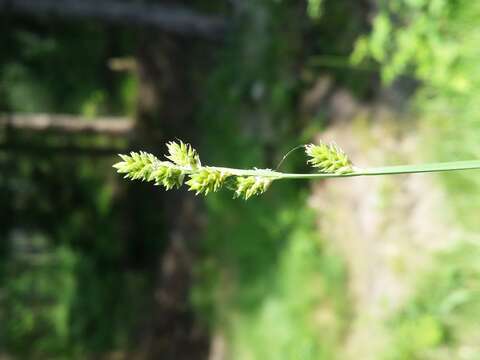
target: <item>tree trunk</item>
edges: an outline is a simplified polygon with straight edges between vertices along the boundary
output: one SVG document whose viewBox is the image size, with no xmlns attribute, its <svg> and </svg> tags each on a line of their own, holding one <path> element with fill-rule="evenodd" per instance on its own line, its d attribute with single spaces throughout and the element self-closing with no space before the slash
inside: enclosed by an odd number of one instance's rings
<svg viewBox="0 0 480 360">
<path fill-rule="evenodd" d="M 163 227 L 167 230 L 163 235 L 165 243 L 163 253 L 159 255 L 154 296 L 155 305 L 149 324 L 140 338 L 142 357 L 150 359 L 183 360 L 205 359 L 208 355 L 209 339 L 207 332 L 199 324 L 189 302 L 189 294 L 192 284 L 192 269 L 195 259 L 200 227 L 198 201 L 189 194 L 178 191 L 167 193 L 157 188 L 149 187 L 144 188 L 136 187 L 130 194 L 137 203 L 139 198 L 147 200 L 140 206 L 150 206 L 152 214 L 159 214 L 155 226 L 161 228 L 159 221 L 163 221 Z M 195 133 L 192 120 L 194 112 L 195 98 L 195 85 L 191 80 L 192 69 L 198 66 L 193 53 L 195 48 L 191 42 L 163 34 L 148 34 L 144 33 L 141 38 L 137 56 L 139 83 L 139 95 L 136 136 L 135 142 L 138 148 L 160 154 L 165 152 L 165 142 L 177 138 L 191 141 Z M 159 236 L 158 241 L 163 241 Z"/>
</svg>

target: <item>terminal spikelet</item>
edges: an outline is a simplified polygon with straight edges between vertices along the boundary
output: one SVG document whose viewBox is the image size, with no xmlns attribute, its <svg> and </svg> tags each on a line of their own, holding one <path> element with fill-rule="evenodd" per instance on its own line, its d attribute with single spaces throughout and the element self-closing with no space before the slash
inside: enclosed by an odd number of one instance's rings
<svg viewBox="0 0 480 360">
<path fill-rule="evenodd" d="M 118 173 L 125 174 L 124 178 L 129 179 L 136 180 L 138 179 L 144 181 L 148 179 L 153 171 L 155 166 L 159 161 L 154 155 L 142 151 L 138 152 L 131 152 L 130 155 L 119 155 L 123 161 L 117 163 L 112 166 L 116 168 Z"/>
<path fill-rule="evenodd" d="M 153 155 L 145 152 L 131 152 L 130 155 L 119 155 L 123 161 L 114 164 L 113 167 L 116 168 L 118 173 L 125 174 L 124 178 L 151 182 L 155 182 L 155 185 L 163 185 L 167 191 L 175 187 L 180 187 L 183 183 L 184 175 L 181 169 L 178 169 L 173 163 L 166 161 L 161 161 Z"/>
<path fill-rule="evenodd" d="M 314 167 L 319 169 L 319 172 L 335 174 L 347 174 L 353 172 L 353 167 L 351 162 L 347 155 L 334 143 L 327 144 L 322 142 L 317 145 L 313 144 L 305 145 L 305 151 L 309 159 L 307 163 Z"/>
</svg>

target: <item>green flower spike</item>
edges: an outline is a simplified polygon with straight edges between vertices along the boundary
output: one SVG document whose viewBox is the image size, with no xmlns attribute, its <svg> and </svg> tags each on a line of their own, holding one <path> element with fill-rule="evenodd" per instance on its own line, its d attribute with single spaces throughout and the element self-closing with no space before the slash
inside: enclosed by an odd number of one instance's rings
<svg viewBox="0 0 480 360">
<path fill-rule="evenodd" d="M 120 155 L 123 161 L 114 164 L 113 167 L 116 168 L 118 173 L 125 174 L 124 178 L 135 180 L 147 181 L 149 182 L 154 181 L 156 185 L 163 185 L 168 191 L 174 187 L 180 187 L 183 183 L 184 175 L 182 171 L 176 167 L 173 163 L 165 161 L 161 161 L 153 155 L 145 152 L 131 152 L 130 155 Z"/>
<path fill-rule="evenodd" d="M 319 172 L 333 174 L 348 174 L 353 172 L 353 167 L 351 162 L 347 156 L 336 144 L 332 143 L 329 144 L 321 143 L 317 145 L 311 144 L 305 146 L 305 152 L 311 158 L 306 162 L 319 169 Z"/>
<path fill-rule="evenodd" d="M 183 143 L 182 141 L 176 142 L 170 141 L 172 142 L 167 143 L 167 147 L 169 154 L 165 157 L 170 160 L 177 165 L 186 167 L 190 167 L 194 169 L 201 167 L 201 164 L 199 156 L 196 150 L 192 148 L 190 144 Z"/>
<path fill-rule="evenodd" d="M 239 197 L 248 200 L 251 196 L 263 194 L 267 190 L 271 183 L 273 179 L 267 177 L 255 176 L 249 176 L 247 177 L 237 177 L 237 182 L 235 191 L 234 198 L 238 198 Z"/>
<path fill-rule="evenodd" d="M 190 179 L 186 183 L 189 187 L 188 191 L 195 191 L 196 195 L 201 194 L 207 195 L 208 193 L 217 191 L 221 188 L 229 174 L 220 171 L 207 168 L 203 168 L 197 173 L 190 174 Z"/>
<path fill-rule="evenodd" d="M 140 151 L 139 153 L 131 152 L 130 155 L 119 155 L 123 161 L 117 163 L 112 166 L 116 168 L 118 173 L 125 174 L 124 178 L 129 179 L 136 180 L 138 179 L 144 181 L 148 179 L 153 171 L 156 164 L 159 160 L 153 155 L 145 152 Z"/>
<path fill-rule="evenodd" d="M 185 175 L 181 169 L 179 169 L 173 164 L 169 162 L 161 162 L 159 161 L 156 165 L 150 176 L 147 180 L 150 181 L 155 181 L 155 185 L 163 185 L 167 191 L 175 187 L 179 188 L 182 186 Z"/>
</svg>

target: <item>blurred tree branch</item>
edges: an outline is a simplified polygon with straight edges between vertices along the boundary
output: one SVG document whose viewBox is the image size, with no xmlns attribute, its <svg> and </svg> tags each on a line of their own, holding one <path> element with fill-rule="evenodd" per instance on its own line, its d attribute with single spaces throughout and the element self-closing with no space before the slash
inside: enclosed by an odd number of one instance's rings
<svg viewBox="0 0 480 360">
<path fill-rule="evenodd" d="M 119 153 L 123 151 L 128 151 L 128 148 L 118 146 L 116 147 L 92 147 L 91 145 L 87 146 L 67 145 L 63 146 L 43 145 L 37 145 L 17 143 L 6 143 L 0 142 L 0 152 L 9 152 L 17 154 L 27 154 L 34 157 L 57 156 L 62 156 L 66 157 L 79 156 L 97 157 L 104 156 L 111 156 Z"/>
<path fill-rule="evenodd" d="M 93 19 L 105 22 L 125 25 L 150 26 L 167 32 L 216 40 L 222 39 L 226 28 L 226 21 L 222 18 L 200 14 L 182 6 L 152 5 L 114 0 L 104 0 L 100 1 L 86 0 L 0 0 L 0 12 L 8 12 L 38 16 L 50 16 Z"/>
<path fill-rule="evenodd" d="M 118 117 L 107 117 L 91 119 L 87 119 L 79 116 L 67 115 L 45 114 L 10 114 L 0 115 L 0 129 L 8 127 L 17 130 L 22 130 L 34 132 L 48 132 L 66 134 L 91 134 L 118 137 L 126 136 L 133 133 L 134 126 L 134 122 L 126 118 Z"/>
</svg>

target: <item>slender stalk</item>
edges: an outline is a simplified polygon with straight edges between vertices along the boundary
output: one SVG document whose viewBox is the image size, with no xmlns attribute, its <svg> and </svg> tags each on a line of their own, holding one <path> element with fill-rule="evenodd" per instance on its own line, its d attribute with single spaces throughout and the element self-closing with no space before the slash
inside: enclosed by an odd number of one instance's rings
<svg viewBox="0 0 480 360">
<path fill-rule="evenodd" d="M 403 165 L 382 167 L 378 167 L 362 169 L 354 169 L 353 172 L 345 174 L 325 173 L 303 174 L 298 174 L 280 173 L 280 179 L 305 179 L 330 178 L 364 176 L 394 175 L 399 174 L 419 173 L 438 172 L 450 171 L 467 170 L 480 169 L 480 160 L 472 160 L 468 161 L 445 162 L 437 163 L 433 163 L 413 165 Z"/>
<path fill-rule="evenodd" d="M 330 178 L 348 177 L 369 176 L 392 175 L 418 173 L 441 172 L 448 171 L 469 170 L 480 169 L 480 160 L 472 160 L 468 161 L 444 162 L 413 165 L 403 165 L 382 167 L 364 168 L 366 169 L 354 168 L 353 172 L 344 174 L 328 173 L 284 173 L 267 169 L 260 169 L 248 170 L 224 167 L 207 167 L 213 170 L 216 170 L 238 176 L 256 176 L 267 177 L 277 179 L 307 179 Z M 189 169 L 183 168 L 189 172 Z"/>
</svg>

